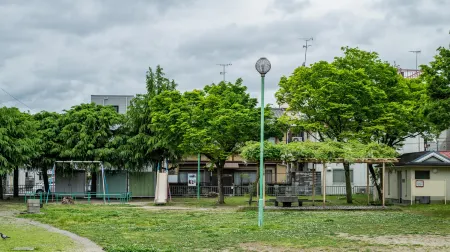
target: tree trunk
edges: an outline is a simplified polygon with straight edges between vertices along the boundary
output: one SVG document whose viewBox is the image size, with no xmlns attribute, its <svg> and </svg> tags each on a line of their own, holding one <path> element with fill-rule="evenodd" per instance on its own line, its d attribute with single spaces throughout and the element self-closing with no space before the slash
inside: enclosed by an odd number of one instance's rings
<svg viewBox="0 0 450 252">
<path fill-rule="evenodd" d="M 378 197 L 380 200 L 382 196 L 381 185 L 382 182 L 378 183 L 378 181 L 377 176 L 373 167 L 373 164 L 368 164 L 369 171 L 372 179 L 372 182 L 375 186 L 378 193 Z"/>
<path fill-rule="evenodd" d="M 91 171 L 91 193 L 96 193 L 97 191 L 97 172 L 95 171 Z"/>
<path fill-rule="evenodd" d="M 49 192 L 49 183 L 47 170 L 44 166 L 42 169 L 41 167 L 41 171 L 43 178 L 44 184 L 44 188 L 45 192 Z"/>
<path fill-rule="evenodd" d="M 0 200 L 1 200 L 5 199 L 3 198 L 4 192 L 4 185 L 3 187 L 5 180 L 5 175 L 0 175 Z M 6 182 L 5 185 L 6 187 Z"/>
<path fill-rule="evenodd" d="M 252 186 L 252 190 L 250 194 L 249 205 L 251 205 L 253 197 L 253 193 L 254 195 L 254 192 L 256 197 L 257 195 L 256 193 L 258 189 L 260 172 L 259 166 L 259 162 L 257 162 L 256 180 L 253 184 Z"/>
<path fill-rule="evenodd" d="M 381 191 L 380 189 L 379 200 L 381 201 L 383 197 L 383 193 L 384 193 L 382 189 L 383 187 L 383 171 L 382 169 L 378 169 L 378 177 L 380 181 L 379 183 L 380 185 Z"/>
<path fill-rule="evenodd" d="M 218 200 L 218 204 L 225 204 L 224 199 L 223 181 L 223 171 L 224 163 L 226 162 L 219 161 L 217 164 L 216 162 L 217 170 L 218 188 L 218 192 L 219 196 Z"/>
<path fill-rule="evenodd" d="M 344 163 L 345 178 L 346 186 L 346 193 L 347 203 L 351 204 L 352 202 L 352 192 L 351 183 L 350 168 L 350 164 L 348 163 Z"/>
<path fill-rule="evenodd" d="M 13 177 L 13 197 L 18 197 L 19 195 L 19 168 L 15 168 L 14 170 Z"/>
</svg>

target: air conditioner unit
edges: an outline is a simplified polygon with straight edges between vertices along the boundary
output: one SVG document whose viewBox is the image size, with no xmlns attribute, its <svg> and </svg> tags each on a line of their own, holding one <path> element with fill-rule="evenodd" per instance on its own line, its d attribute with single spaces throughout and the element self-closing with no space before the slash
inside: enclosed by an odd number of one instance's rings
<svg viewBox="0 0 450 252">
<path fill-rule="evenodd" d="M 290 141 L 295 142 L 302 142 L 303 141 L 303 137 L 292 137 L 292 140 Z"/>
</svg>

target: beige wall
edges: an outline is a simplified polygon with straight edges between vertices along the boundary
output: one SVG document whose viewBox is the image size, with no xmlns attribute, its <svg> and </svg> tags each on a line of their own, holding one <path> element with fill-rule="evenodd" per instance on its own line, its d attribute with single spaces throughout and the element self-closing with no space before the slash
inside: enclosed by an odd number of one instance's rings
<svg viewBox="0 0 450 252">
<path fill-rule="evenodd" d="M 439 181 L 446 180 L 447 185 L 446 191 L 447 195 L 450 195 L 450 167 L 415 167 L 413 168 L 406 168 L 392 169 L 392 173 L 386 172 L 385 177 L 385 181 L 386 199 L 399 199 L 399 189 L 397 181 L 398 175 L 397 171 L 401 171 L 401 189 L 402 193 L 401 198 L 408 201 L 411 200 L 411 184 L 413 179 L 415 179 L 415 170 L 430 170 L 430 180 L 435 180 Z M 442 200 L 444 197 L 431 197 L 431 200 Z M 435 174 L 432 169 L 436 169 L 437 171 Z"/>
<path fill-rule="evenodd" d="M 280 183 L 284 183 L 287 181 L 286 170 L 287 172 L 286 168 L 286 165 L 277 164 L 277 181 L 275 182 Z"/>
</svg>

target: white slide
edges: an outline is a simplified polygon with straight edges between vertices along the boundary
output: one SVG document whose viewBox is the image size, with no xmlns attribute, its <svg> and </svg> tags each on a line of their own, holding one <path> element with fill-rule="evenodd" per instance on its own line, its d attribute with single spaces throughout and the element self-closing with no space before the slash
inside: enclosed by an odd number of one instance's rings
<svg viewBox="0 0 450 252">
<path fill-rule="evenodd" d="M 159 173 L 158 171 L 157 176 L 157 178 L 155 194 L 155 198 L 154 203 L 157 204 L 166 204 L 167 202 L 168 196 L 167 198 L 168 192 L 168 173 Z"/>
</svg>

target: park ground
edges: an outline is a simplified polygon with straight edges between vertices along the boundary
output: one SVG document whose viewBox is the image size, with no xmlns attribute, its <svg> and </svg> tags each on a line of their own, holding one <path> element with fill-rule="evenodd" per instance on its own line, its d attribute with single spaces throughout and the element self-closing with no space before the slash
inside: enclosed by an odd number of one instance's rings
<svg viewBox="0 0 450 252">
<path fill-rule="evenodd" d="M 34 247 L 39 251 L 82 251 L 76 241 L 64 235 L 39 227 L 27 225 L 27 221 L 38 221 L 89 239 L 107 251 L 415 251 L 450 251 L 450 206 L 439 205 L 393 206 L 386 210 L 366 211 L 265 211 L 264 228 L 257 227 L 257 213 L 256 209 L 238 207 L 249 205 L 244 197 L 226 197 L 226 206 L 217 206 L 214 199 L 175 199 L 166 206 L 155 206 L 147 200 L 134 201 L 129 204 L 85 204 L 79 201 L 74 205 L 48 204 L 42 208 L 42 214 L 16 214 L 26 209 L 24 202 L 0 202 L 0 230 L 14 238 L 0 242 L 0 251 L 8 251 L 16 247 Z M 342 198 L 331 198 L 331 204 L 344 204 Z M 364 204 L 364 199 L 355 197 L 356 204 Z"/>
</svg>

